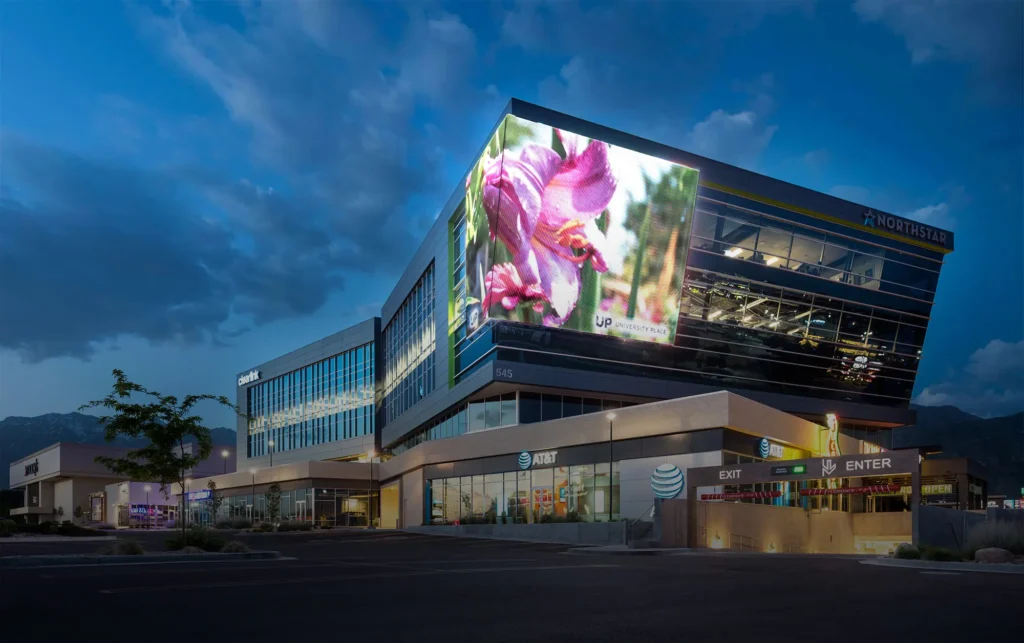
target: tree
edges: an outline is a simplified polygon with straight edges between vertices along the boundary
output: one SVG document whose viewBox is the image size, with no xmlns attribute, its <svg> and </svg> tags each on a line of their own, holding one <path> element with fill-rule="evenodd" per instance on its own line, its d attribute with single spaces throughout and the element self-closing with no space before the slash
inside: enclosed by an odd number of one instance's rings
<svg viewBox="0 0 1024 643">
<path fill-rule="evenodd" d="M 81 505 L 77 505 L 73 511 L 73 517 L 78 520 L 81 521 L 85 513 Z"/>
<path fill-rule="evenodd" d="M 275 482 L 269 488 L 265 495 L 268 516 L 266 520 L 272 524 L 279 515 L 281 499 L 281 489 L 279 484 Z"/>
<path fill-rule="evenodd" d="M 104 398 L 81 406 L 79 410 L 101 407 L 110 411 L 110 415 L 100 417 L 99 422 L 104 428 L 105 439 L 109 442 L 120 436 L 148 439 L 149 445 L 131 451 L 118 458 L 99 456 L 94 459 L 114 473 L 135 480 L 155 481 L 163 486 L 177 481 L 182 492 L 182 518 L 186 510 L 185 481 L 188 472 L 208 457 L 212 450 L 212 437 L 202 418 L 193 412 L 194 407 L 201 401 L 212 401 L 230 408 L 239 414 L 238 408 L 225 397 L 207 394 L 187 395 L 180 400 L 175 396 L 161 394 L 130 381 L 121 370 L 115 369 L 113 391 Z M 185 448 L 186 442 L 196 442 L 197 448 L 187 453 Z M 183 538 L 186 521 L 180 520 Z"/>
<path fill-rule="evenodd" d="M 210 514 L 210 519 L 212 524 L 216 524 L 219 510 L 223 503 L 224 499 L 222 495 L 218 492 L 216 482 L 211 479 L 207 486 L 210 492 L 210 496 L 208 502 L 208 507 Z"/>
</svg>

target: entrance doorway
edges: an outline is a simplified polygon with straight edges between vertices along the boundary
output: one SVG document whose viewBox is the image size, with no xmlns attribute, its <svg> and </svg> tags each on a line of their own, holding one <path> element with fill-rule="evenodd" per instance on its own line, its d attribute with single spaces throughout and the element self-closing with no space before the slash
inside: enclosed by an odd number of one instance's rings
<svg viewBox="0 0 1024 643">
<path fill-rule="evenodd" d="M 399 504 L 399 482 L 396 481 L 388 485 L 381 487 L 380 492 L 381 496 L 380 519 L 379 528 L 389 529 L 398 528 L 400 525 Z"/>
<path fill-rule="evenodd" d="M 306 505 L 307 501 L 303 500 L 299 500 L 295 502 L 296 508 L 296 519 L 301 522 L 308 520 Z"/>
</svg>

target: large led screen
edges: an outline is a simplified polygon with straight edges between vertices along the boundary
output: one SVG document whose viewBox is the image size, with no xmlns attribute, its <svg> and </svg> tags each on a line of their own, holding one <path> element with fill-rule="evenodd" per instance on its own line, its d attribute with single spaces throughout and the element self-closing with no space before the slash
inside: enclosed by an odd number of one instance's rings
<svg viewBox="0 0 1024 643">
<path fill-rule="evenodd" d="M 507 116 L 468 178 L 466 188 L 466 330 L 472 334 L 488 317 L 661 343 L 673 343 L 698 181 L 698 170 L 511 116 Z"/>
</svg>

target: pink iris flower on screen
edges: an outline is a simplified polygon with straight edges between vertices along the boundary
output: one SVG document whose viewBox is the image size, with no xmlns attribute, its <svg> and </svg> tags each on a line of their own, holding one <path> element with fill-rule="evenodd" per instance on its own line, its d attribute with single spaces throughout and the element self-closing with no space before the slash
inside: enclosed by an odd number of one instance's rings
<svg viewBox="0 0 1024 643">
<path fill-rule="evenodd" d="M 554 312 L 544 319 L 547 324 L 561 326 L 575 308 L 581 291 L 580 267 L 588 261 L 598 273 L 608 271 L 601 249 L 605 237 L 597 228 L 595 220 L 606 209 L 614 194 L 617 184 L 609 163 L 607 143 L 591 140 L 582 151 L 580 137 L 556 130 L 566 152 L 564 160 L 552 149 L 534 144 L 528 145 L 518 152 L 503 151 L 498 157 L 486 161 L 483 180 L 483 204 L 488 216 L 491 237 L 500 239 L 512 255 L 512 266 L 524 287 L 536 287 Z M 510 271 L 503 266 L 503 276 L 493 281 L 509 278 Z"/>
<path fill-rule="evenodd" d="M 525 285 L 514 265 L 510 263 L 495 265 L 485 278 L 485 297 L 482 303 L 482 310 L 487 311 L 495 302 L 499 302 L 507 310 L 513 310 L 521 303 L 532 303 L 535 312 L 543 312 L 544 295 L 538 285 Z"/>
</svg>

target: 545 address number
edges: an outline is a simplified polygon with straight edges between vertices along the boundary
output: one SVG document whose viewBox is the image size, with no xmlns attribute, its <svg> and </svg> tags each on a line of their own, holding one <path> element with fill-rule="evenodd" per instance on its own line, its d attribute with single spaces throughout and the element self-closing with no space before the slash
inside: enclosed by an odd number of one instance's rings
<svg viewBox="0 0 1024 643">
<path fill-rule="evenodd" d="M 513 378 L 513 368 L 496 368 L 494 372 L 496 378 L 509 379 Z"/>
</svg>

